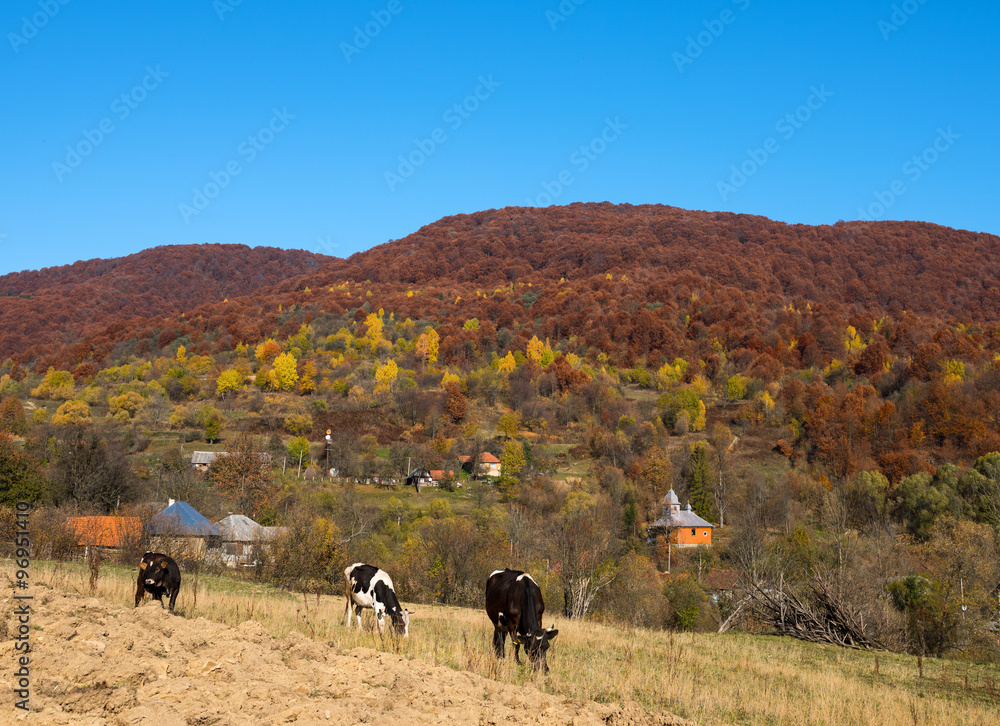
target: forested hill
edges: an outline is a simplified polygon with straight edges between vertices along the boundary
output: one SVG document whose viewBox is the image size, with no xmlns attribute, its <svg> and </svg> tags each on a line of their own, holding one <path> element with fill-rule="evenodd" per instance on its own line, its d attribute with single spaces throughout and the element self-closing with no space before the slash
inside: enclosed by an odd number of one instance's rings
<svg viewBox="0 0 1000 726">
<path fill-rule="evenodd" d="M 470 283 L 484 285 L 532 277 L 569 280 L 599 274 L 626 274 L 642 282 L 692 272 L 714 283 L 758 294 L 778 294 L 790 299 L 855 304 L 872 312 L 896 310 L 982 321 L 1000 319 L 1000 237 L 917 222 L 853 222 L 819 226 L 789 225 L 758 216 L 690 211 L 663 205 L 574 204 L 560 207 L 538 208 L 511 207 L 443 218 L 400 240 L 393 241 L 329 266 L 323 272 L 357 280 L 409 284 Z M 321 285 L 322 274 L 306 280 Z"/>
<path fill-rule="evenodd" d="M 785 323 L 790 326 L 780 339 L 804 336 L 786 364 L 796 367 L 834 358 L 847 320 L 866 328 L 884 316 L 926 318 L 916 327 L 931 331 L 946 323 L 983 324 L 1000 321 L 1000 240 L 996 236 L 913 222 L 847 223 L 820 226 L 790 225 L 755 216 L 691 211 L 660 205 L 576 204 L 561 207 L 500 209 L 446 217 L 406 237 L 342 259 L 302 252 L 239 245 L 165 246 L 118 259 L 89 261 L 0 277 L 0 360 L 10 357 L 45 368 L 75 365 L 91 359 L 100 368 L 119 343 L 131 342 L 132 350 L 156 350 L 184 336 L 199 353 L 213 354 L 287 332 L 315 314 L 351 315 L 363 305 L 447 327 L 476 318 L 515 333 L 499 346 L 519 345 L 535 334 L 555 340 L 572 337 L 625 363 L 649 354 L 651 361 L 682 355 L 702 356 L 713 338 L 783 360 L 791 355 L 765 332 Z M 784 321 L 782 310 L 805 311 L 811 306 L 827 311 L 815 320 Z M 469 330 L 452 339 L 457 349 L 468 343 Z M 813 338 L 821 341 L 819 358 L 808 346 Z"/>
<path fill-rule="evenodd" d="M 10 274 L 0 277 L 0 357 L 22 354 L 30 347 L 42 348 L 64 344 L 83 335 L 93 324 L 105 325 L 137 318 L 146 318 L 183 312 L 205 302 L 247 296 L 268 288 L 281 281 L 315 269 L 330 258 L 303 251 L 241 245 L 206 244 L 155 247 L 126 257 L 83 261 L 68 265 Z"/>
<path fill-rule="evenodd" d="M 215 297 L 244 295 L 315 268 L 331 258 L 299 250 L 287 250 L 270 247 L 251 247 L 240 244 L 163 245 L 121 258 L 86 260 L 67 265 L 9 274 L 0 277 L 0 295 L 13 296 L 51 291 L 66 295 L 87 286 L 110 293 L 137 296 L 144 300 L 155 300 L 162 304 L 180 303 L 189 306 L 193 296 Z"/>
</svg>

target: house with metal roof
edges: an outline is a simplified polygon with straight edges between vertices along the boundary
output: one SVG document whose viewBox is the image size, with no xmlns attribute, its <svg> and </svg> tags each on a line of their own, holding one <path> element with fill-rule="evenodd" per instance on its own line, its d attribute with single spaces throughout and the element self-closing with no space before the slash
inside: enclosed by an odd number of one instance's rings
<svg viewBox="0 0 1000 726">
<path fill-rule="evenodd" d="M 192 453 L 191 462 L 191 466 L 200 471 L 206 471 L 217 457 L 225 455 L 228 452 L 200 451 L 196 451 Z"/>
<path fill-rule="evenodd" d="M 283 527 L 264 527 L 245 515 L 231 514 L 216 524 L 221 537 L 221 559 L 228 567 L 251 566 L 255 563 L 262 549 L 268 547 L 270 542 L 287 530 Z"/>
<path fill-rule="evenodd" d="M 149 523 L 149 532 L 152 538 L 152 547 L 158 551 L 175 556 L 199 559 L 210 549 L 218 547 L 221 535 L 219 528 L 186 502 L 170 500 L 168 507 L 152 517 Z"/>
<path fill-rule="evenodd" d="M 715 526 L 692 511 L 689 502 L 683 510 L 675 491 L 671 488 L 663 501 L 663 516 L 647 527 L 647 533 L 652 539 L 661 534 L 667 537 L 668 542 L 674 545 L 684 547 L 711 546 L 712 530 Z"/>
</svg>

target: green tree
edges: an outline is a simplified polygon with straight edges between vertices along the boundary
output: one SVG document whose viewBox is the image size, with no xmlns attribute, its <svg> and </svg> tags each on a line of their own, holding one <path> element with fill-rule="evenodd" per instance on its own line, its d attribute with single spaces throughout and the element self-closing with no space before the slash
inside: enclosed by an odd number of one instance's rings
<svg viewBox="0 0 1000 726">
<path fill-rule="evenodd" d="M 710 489 L 712 476 L 709 467 L 706 441 L 699 441 L 691 446 L 688 470 L 688 487 L 690 503 L 694 512 L 700 516 L 707 519 L 712 516 Z"/>
<path fill-rule="evenodd" d="M 931 475 L 925 472 L 919 472 L 900 481 L 897 489 L 898 493 L 895 499 L 895 514 L 904 524 L 909 533 L 920 539 L 928 538 L 937 519 L 949 510 L 949 496 L 936 486 Z"/>
<path fill-rule="evenodd" d="M 304 461 L 308 464 L 310 461 L 310 444 L 307 438 L 301 436 L 292 438 L 287 445 L 287 450 L 290 462 L 297 465 Z"/>
<path fill-rule="evenodd" d="M 46 492 L 45 481 L 37 461 L 27 453 L 6 433 L 0 433 L 0 505 L 14 506 L 19 501 L 36 502 L 44 498 Z"/>
</svg>

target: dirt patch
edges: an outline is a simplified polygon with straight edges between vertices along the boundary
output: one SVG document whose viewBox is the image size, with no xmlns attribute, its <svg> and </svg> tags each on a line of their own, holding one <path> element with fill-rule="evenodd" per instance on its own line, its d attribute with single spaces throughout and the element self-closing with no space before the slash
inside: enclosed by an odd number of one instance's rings
<svg viewBox="0 0 1000 726">
<path fill-rule="evenodd" d="M 689 724 L 670 714 L 650 714 L 635 705 L 596 704 L 545 694 L 533 687 L 506 685 L 477 676 L 363 647 L 344 652 L 296 633 L 276 640 L 253 620 L 234 628 L 201 618 L 190 620 L 168 613 L 152 600 L 136 609 L 47 588 L 36 583 L 34 593 L 31 713 L 16 712 L 7 697 L 0 722 L 86 726 L 153 724 L 157 726 L 338 723 L 449 724 L 608 724 L 618 726 Z M 13 643 L 7 638 L 0 646 L 5 670 L 14 660 Z M 5 595 L 3 609 L 10 614 L 13 601 Z"/>
</svg>

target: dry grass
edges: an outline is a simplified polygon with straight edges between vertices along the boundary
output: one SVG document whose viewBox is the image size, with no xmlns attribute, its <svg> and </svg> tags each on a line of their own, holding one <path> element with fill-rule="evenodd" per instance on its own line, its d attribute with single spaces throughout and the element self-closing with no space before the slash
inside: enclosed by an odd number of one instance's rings
<svg viewBox="0 0 1000 726">
<path fill-rule="evenodd" d="M 405 641 L 344 627 L 344 600 L 339 597 L 297 595 L 228 578 L 200 576 L 195 594 L 194 576 L 186 575 L 177 606 L 183 617 L 202 617 L 234 625 L 252 618 L 279 637 L 296 630 L 341 650 L 362 646 L 377 648 L 515 684 L 534 683 L 544 691 L 577 698 L 609 702 L 637 701 L 651 711 L 667 710 L 702 724 L 877 724 L 881 726 L 980 725 L 1000 722 L 1000 667 L 975 665 L 946 660 L 924 660 L 922 678 L 915 658 L 883 653 L 861 653 L 778 638 L 743 635 L 676 634 L 556 620 L 560 633 L 550 652 L 551 673 L 546 678 L 513 663 L 512 657 L 498 663 L 490 651 L 491 630 L 481 610 L 419 605 L 411 623 L 411 637 Z M 132 606 L 135 570 L 104 565 L 97 586 L 97 597 Z M 36 563 L 32 567 L 44 582 L 88 594 L 90 574 L 85 565 Z"/>
</svg>

